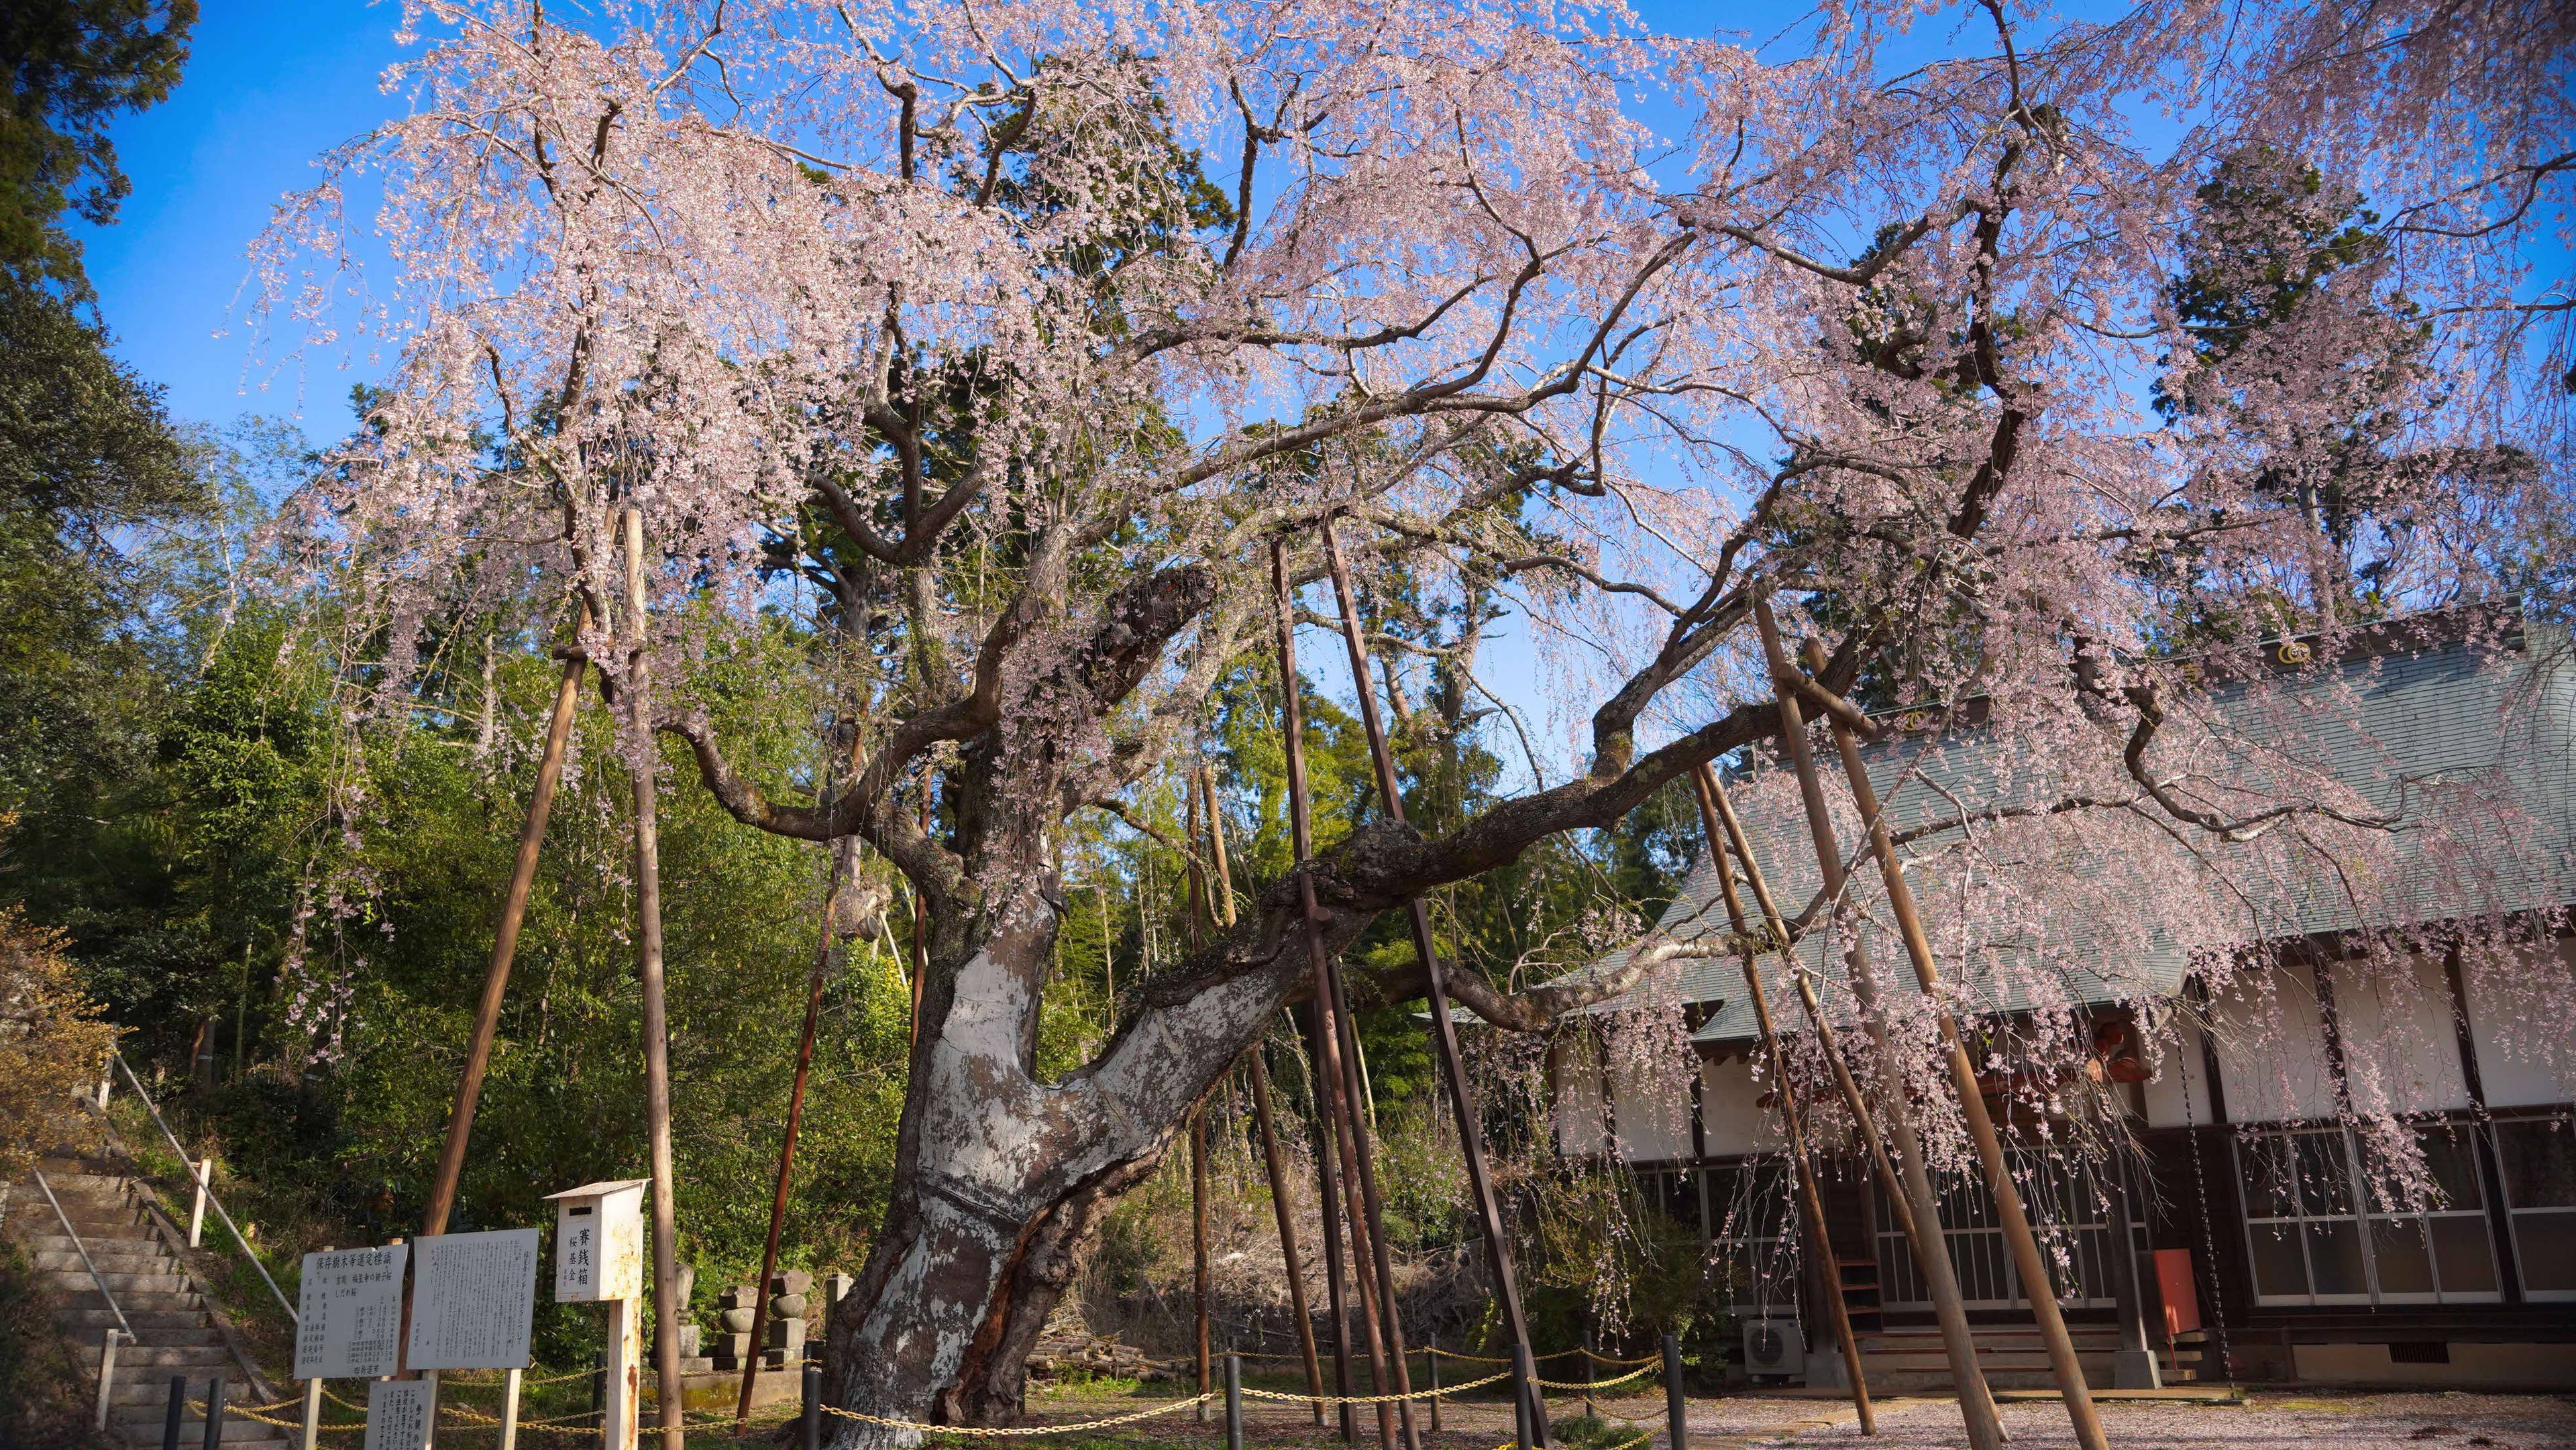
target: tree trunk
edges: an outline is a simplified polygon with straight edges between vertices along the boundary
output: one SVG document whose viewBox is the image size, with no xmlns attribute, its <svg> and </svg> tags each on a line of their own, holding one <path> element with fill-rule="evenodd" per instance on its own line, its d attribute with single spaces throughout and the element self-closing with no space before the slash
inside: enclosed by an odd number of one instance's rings
<svg viewBox="0 0 2576 1450">
<path fill-rule="evenodd" d="M 1052 1083 L 1032 1077 L 1038 1011 L 1056 928 L 1055 884 L 1037 851 L 1019 861 L 985 865 L 951 911 L 934 910 L 932 946 L 887 1219 L 857 1284 L 833 1312 L 827 1351 L 827 1403 L 890 1418 L 957 1425 L 1009 1423 L 1021 1409 L 1024 1360 L 1078 1265 L 1081 1248 L 1114 1200 L 1153 1173 L 1199 1103 L 1282 1005 L 1301 998 L 1310 983 L 1305 947 L 1278 895 L 1199 957 L 1136 988 L 1140 1007 L 1094 1063 Z M 915 1443 L 917 1434 L 836 1418 L 835 1449 Z M 1358 935 L 1374 910 L 1328 903 L 1327 943 L 1337 951 Z"/>
</svg>

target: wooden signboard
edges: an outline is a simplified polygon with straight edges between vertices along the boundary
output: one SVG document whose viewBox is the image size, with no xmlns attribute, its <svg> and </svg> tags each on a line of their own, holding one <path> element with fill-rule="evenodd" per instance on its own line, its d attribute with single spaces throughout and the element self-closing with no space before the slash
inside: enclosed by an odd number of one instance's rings
<svg viewBox="0 0 2576 1450">
<path fill-rule="evenodd" d="M 412 1318 L 405 1362 L 410 1369 L 524 1369 L 528 1365 L 540 1234 L 529 1228 L 428 1237 L 417 1241 Z"/>
<path fill-rule="evenodd" d="M 409 1246 L 338 1250 L 307 1254 L 303 1260 L 293 1378 L 299 1379 L 370 1378 L 395 1372 L 401 1316 L 402 1285 Z"/>
</svg>

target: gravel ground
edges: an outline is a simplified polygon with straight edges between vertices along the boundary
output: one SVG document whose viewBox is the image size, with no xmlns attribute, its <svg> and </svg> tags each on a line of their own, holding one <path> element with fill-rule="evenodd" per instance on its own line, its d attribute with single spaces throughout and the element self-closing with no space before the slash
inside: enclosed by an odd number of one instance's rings
<svg viewBox="0 0 2576 1450">
<path fill-rule="evenodd" d="M 2098 1405 L 2114 1450 L 2546 1450 L 2576 1446 L 2576 1396 L 2459 1393 L 2334 1394 L 2255 1391 L 2244 1405 L 2162 1401 L 2103 1401 Z M 1879 1435 L 1862 1437 L 1848 1402 L 1747 1395 L 1693 1398 L 1687 1410 L 1694 1450 L 1847 1446 L 1854 1450 L 1928 1450 L 1962 1445 L 1956 1406 L 1943 1399 L 1888 1398 L 1878 1401 Z M 1444 1408 L 1444 1435 L 1424 1437 L 1426 1450 L 1492 1450 L 1512 1437 L 1507 1406 L 1471 1400 Z M 1323 1447 L 1336 1442 L 1314 1427 L 1304 1406 L 1254 1401 L 1247 1405 L 1248 1443 Z M 2075 1444 L 2061 1406 L 2044 1401 L 2001 1406 L 2015 1450 L 2069 1450 Z M 1193 1446 L 1222 1445 L 1222 1420 L 1213 1405 L 1204 1425 L 1184 1411 L 1108 1431 L 1119 1439 Z M 1073 1423 L 1150 1407 L 1144 1398 L 1069 1394 L 1031 1395 L 1032 1422 Z M 1635 1421 L 1637 1433 L 1661 1430 L 1663 1409 L 1659 1396 L 1601 1401 L 1604 1419 Z M 1363 1414 L 1361 1450 L 1373 1446 L 1373 1414 Z M 1579 1414 L 1579 1406 L 1553 1405 L 1559 1416 Z M 1665 1450 L 1660 1433 L 1643 1450 Z"/>
<path fill-rule="evenodd" d="M 2235 1405 L 2160 1401 L 2106 1401 L 2099 1404 L 2107 1436 L 2114 1446 L 2153 1450 L 2196 1450 L 2200 1447 L 2298 1450 L 2523 1450 L 2576 1446 L 2576 1400 L 2567 1397 L 2442 1393 L 2319 1395 L 2254 1393 L 2249 1404 Z M 1848 1423 L 1802 1434 L 1791 1444 L 1858 1444 L 1907 1450 L 1961 1444 L 1956 1408 L 1948 1403 L 1912 1401 L 1892 1406 L 1880 1418 L 1880 1436 L 1867 1441 Z M 2043 1403 L 2007 1403 L 2000 1409 L 2016 1450 L 2069 1447 L 2075 1443 L 2062 1407 Z"/>
</svg>

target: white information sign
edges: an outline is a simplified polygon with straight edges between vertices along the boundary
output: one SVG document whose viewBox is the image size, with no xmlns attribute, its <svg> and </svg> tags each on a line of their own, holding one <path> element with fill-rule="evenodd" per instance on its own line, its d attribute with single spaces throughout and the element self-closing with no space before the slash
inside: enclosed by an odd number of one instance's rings
<svg viewBox="0 0 2576 1450">
<path fill-rule="evenodd" d="M 297 1379 L 368 1378 L 394 1373 L 400 1328 L 402 1285 L 408 1246 L 339 1250 L 307 1254 L 303 1261 L 293 1376 Z"/>
<path fill-rule="evenodd" d="M 529 1363 L 530 1336 L 539 1249 L 539 1230 L 528 1228 L 420 1238 L 413 1272 L 414 1302 L 406 1360 L 410 1369 L 525 1369 Z"/>
<path fill-rule="evenodd" d="M 434 1418 L 437 1386 L 434 1378 L 409 1380 L 379 1380 L 370 1384 L 363 1450 L 426 1450 L 430 1443 L 431 1428 Z"/>
</svg>

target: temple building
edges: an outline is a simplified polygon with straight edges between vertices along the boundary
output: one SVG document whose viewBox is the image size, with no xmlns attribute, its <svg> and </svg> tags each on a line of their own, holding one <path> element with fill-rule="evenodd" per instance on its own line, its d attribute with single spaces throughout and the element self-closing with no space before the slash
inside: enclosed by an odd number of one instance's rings
<svg viewBox="0 0 2576 1450">
<path fill-rule="evenodd" d="M 2180 1379 L 2553 1388 L 2576 1384 L 2576 1022 L 2530 1019 L 2567 999 L 2535 984 L 2576 974 L 2576 667 L 2565 632 L 2490 616 L 2434 615 L 2402 620 L 2325 666 L 2298 640 L 2267 648 L 2268 689 L 2212 690 L 2212 709 L 2257 698 L 2270 740 L 2399 820 L 2365 907 L 2331 861 L 2284 880 L 2280 854 L 2144 821 L 2136 850 L 2189 851 L 2199 871 L 2240 874 L 2247 934 L 2228 942 L 2138 933 L 2087 895 L 2156 888 L 2159 877 L 2112 860 L 2058 875 L 2068 899 L 2014 915 L 2008 940 L 1972 941 L 1936 925 L 1935 954 L 1980 1022 L 2085 1043 L 2072 1079 L 2035 1084 L 2005 1065 L 1981 1082 L 2059 1280 L 2053 1287 L 2096 1387 Z M 1679 1091 L 1646 1055 L 1616 1048 L 1624 1000 L 1595 1009 L 1602 1031 L 1562 1034 L 1551 1054 L 1560 1154 L 1622 1164 L 1667 1231 L 1698 1238 L 1738 1318 L 1804 1340 L 1804 1363 L 1765 1366 L 1831 1384 L 1843 1373 L 1823 1295 L 1842 1296 L 1874 1388 L 1932 1388 L 1948 1382 L 1926 1289 L 1838 1102 L 1818 1072 L 1792 1073 L 1815 1126 L 1829 1253 L 1802 1248 L 1776 1101 L 1739 956 L 1689 960 L 1678 984 L 1698 1071 Z M 2024 777 L 1963 708 L 1954 724 L 1893 715 L 1865 755 L 1898 834 L 2004 800 Z M 1942 1230 L 1992 1383 L 2049 1383 L 2026 1297 L 1985 1187 L 1971 1173 L 1942 1179 Z M 1786 915 L 1816 900 L 1821 872 L 1795 792 L 1733 788 L 1757 863 Z M 1917 993 L 1861 835 L 1846 822 L 1857 933 L 1890 999 Z M 1704 857 L 1648 942 L 1725 938 L 1729 917 Z M 2373 1128 L 2393 1121 L 2415 1136 L 2436 1192 L 2401 1196 L 2387 1187 Z M 1791 972 L 1775 953 L 1759 963 L 1771 1014 L 1793 1051 L 1816 1053 Z M 1944 830 L 1926 829 L 1900 848 L 1929 918 L 1942 909 Z M 1819 930 L 1801 939 L 1800 957 L 1829 1002 L 1849 1003 L 1847 964 Z M 2521 968 L 2461 937 L 2500 926 L 2521 935 Z M 1956 1115 L 1943 1089 L 1920 1112 Z"/>
</svg>

